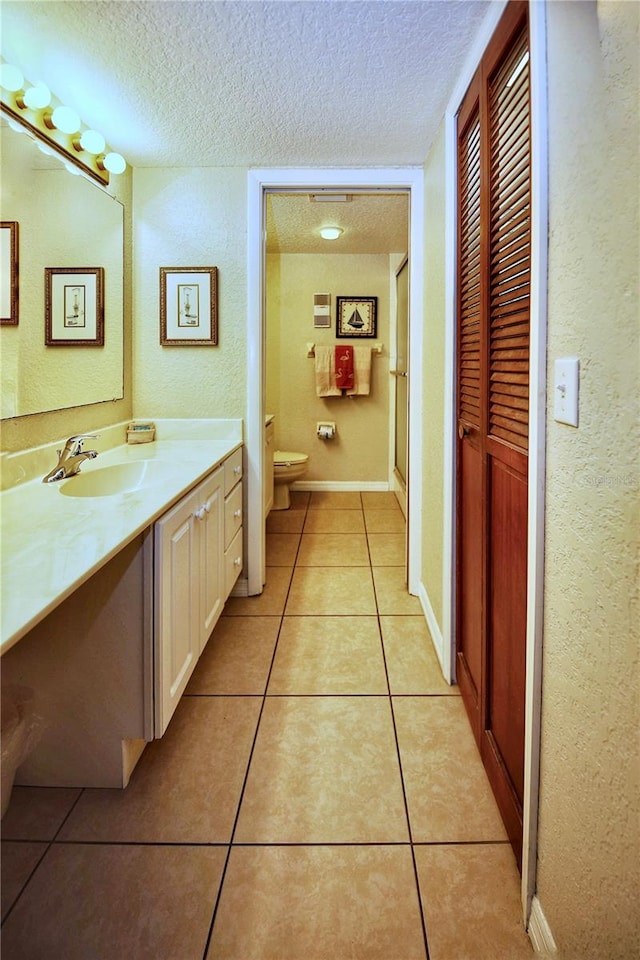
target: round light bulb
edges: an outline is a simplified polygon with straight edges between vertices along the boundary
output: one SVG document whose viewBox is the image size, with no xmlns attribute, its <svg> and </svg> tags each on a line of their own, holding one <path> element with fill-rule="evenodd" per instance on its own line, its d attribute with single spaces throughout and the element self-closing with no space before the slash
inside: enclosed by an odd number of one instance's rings
<svg viewBox="0 0 640 960">
<path fill-rule="evenodd" d="M 51 101 L 51 92 L 44 83 L 38 82 L 28 89 L 25 93 L 23 98 L 25 105 L 34 110 L 43 109 L 47 107 Z"/>
<path fill-rule="evenodd" d="M 99 132 L 92 130 L 85 130 L 80 137 L 80 144 L 83 149 L 84 150 L 91 154 L 96 155 L 103 153 L 106 145 L 104 137 Z"/>
<path fill-rule="evenodd" d="M 58 106 L 53 112 L 51 119 L 55 127 L 62 132 L 70 135 L 77 132 L 80 128 L 81 122 L 77 113 L 69 107 L 63 106 Z"/>
<path fill-rule="evenodd" d="M 3 63 L 0 67 L 0 86 L 10 92 L 16 92 L 22 89 L 24 84 L 24 78 L 22 72 L 16 67 L 7 63 Z"/>
<path fill-rule="evenodd" d="M 123 157 L 119 153 L 111 152 L 104 157 L 104 166 L 109 172 L 117 175 L 123 173 L 126 168 L 126 163 Z"/>
<path fill-rule="evenodd" d="M 75 176 L 81 175 L 81 172 L 75 165 L 70 162 L 64 162 L 64 166 L 69 173 Z"/>
<path fill-rule="evenodd" d="M 330 240 L 334 240 L 338 238 L 343 232 L 341 228 L 335 227 L 325 227 L 320 230 L 320 234 L 323 239 Z"/>
</svg>

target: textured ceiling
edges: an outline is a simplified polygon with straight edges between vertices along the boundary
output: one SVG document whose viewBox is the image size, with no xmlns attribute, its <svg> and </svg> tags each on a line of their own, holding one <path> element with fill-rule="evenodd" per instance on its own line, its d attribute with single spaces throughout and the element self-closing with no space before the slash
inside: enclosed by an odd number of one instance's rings
<svg viewBox="0 0 640 960">
<path fill-rule="evenodd" d="M 267 252 L 296 253 L 353 253 L 368 254 L 407 253 L 408 247 L 409 205 L 408 195 L 349 194 L 350 200 L 346 202 L 311 202 L 307 194 L 280 194 L 267 195 Z M 339 226 L 344 232 L 336 241 L 326 241 L 319 236 L 321 226 Z"/>
<path fill-rule="evenodd" d="M 29 0 L 1 0 L 2 56 L 21 67 L 31 81 L 44 80 L 62 101 L 76 108 L 85 122 L 103 132 L 108 142 L 134 166 L 361 166 L 421 164 L 425 158 L 462 63 L 489 5 L 485 0 L 251 0 L 89 0 Z"/>
</svg>

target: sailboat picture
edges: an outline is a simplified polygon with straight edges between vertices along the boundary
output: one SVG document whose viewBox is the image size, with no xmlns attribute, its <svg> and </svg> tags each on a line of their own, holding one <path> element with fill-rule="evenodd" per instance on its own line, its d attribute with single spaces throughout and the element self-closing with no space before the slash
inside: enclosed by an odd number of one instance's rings
<svg viewBox="0 0 640 960">
<path fill-rule="evenodd" d="M 368 337 L 375 338 L 377 330 L 377 297 L 352 297 L 336 297 L 336 334 L 338 338 Z"/>
</svg>

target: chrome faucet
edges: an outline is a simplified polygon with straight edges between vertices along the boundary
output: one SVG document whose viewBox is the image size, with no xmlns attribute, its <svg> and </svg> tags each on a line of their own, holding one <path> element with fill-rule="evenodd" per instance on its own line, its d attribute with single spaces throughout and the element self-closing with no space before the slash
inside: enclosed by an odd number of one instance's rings
<svg viewBox="0 0 640 960">
<path fill-rule="evenodd" d="M 42 482 L 47 483 L 55 482 L 79 474 L 81 464 L 88 459 L 94 459 L 99 455 L 96 450 L 83 451 L 82 446 L 85 439 L 95 439 L 98 435 L 85 434 L 71 437 L 67 440 L 63 449 L 57 451 L 58 459 L 58 464 L 44 477 Z"/>
</svg>

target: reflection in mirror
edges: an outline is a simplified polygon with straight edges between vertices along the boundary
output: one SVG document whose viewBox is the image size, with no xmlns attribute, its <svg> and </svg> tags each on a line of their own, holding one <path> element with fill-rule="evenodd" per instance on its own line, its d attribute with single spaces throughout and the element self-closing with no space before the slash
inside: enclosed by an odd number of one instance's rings
<svg viewBox="0 0 640 960">
<path fill-rule="evenodd" d="M 122 205 L 99 186 L 79 175 L 72 175 L 55 159 L 44 155 L 28 135 L 15 132 L 3 121 L 0 127 L 1 146 L 0 173 L 2 188 L 0 219 L 19 223 L 19 325 L 0 327 L 0 359 L 2 371 L 1 415 L 2 419 L 123 398 L 123 269 L 124 215 Z M 100 268 L 104 269 L 104 345 L 45 345 L 45 269 L 50 268 Z"/>
</svg>

